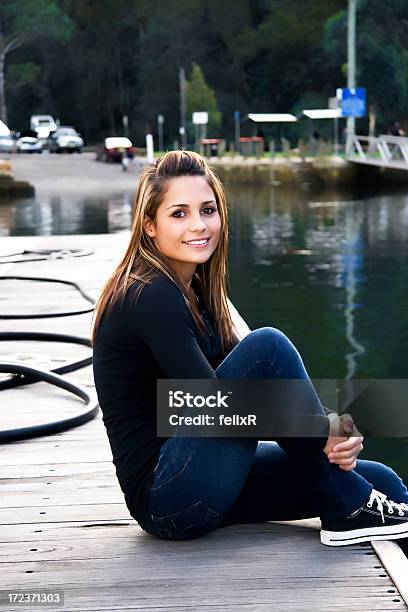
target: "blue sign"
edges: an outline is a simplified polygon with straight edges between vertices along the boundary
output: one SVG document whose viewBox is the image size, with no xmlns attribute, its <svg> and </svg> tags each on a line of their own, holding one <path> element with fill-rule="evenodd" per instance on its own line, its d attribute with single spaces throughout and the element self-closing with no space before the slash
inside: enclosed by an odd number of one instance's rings
<svg viewBox="0 0 408 612">
<path fill-rule="evenodd" d="M 236 121 L 240 121 L 240 111 L 234 111 L 234 120 Z"/>
<path fill-rule="evenodd" d="M 341 115 L 343 117 L 364 117 L 366 113 L 366 92 L 364 87 L 349 88 L 345 87 L 345 88 L 337 90 L 337 97 L 340 101 Z"/>
<path fill-rule="evenodd" d="M 339 88 L 337 91 L 337 97 L 340 101 L 341 115 L 344 117 L 362 117 L 366 115 L 366 90 L 363 88 Z"/>
</svg>

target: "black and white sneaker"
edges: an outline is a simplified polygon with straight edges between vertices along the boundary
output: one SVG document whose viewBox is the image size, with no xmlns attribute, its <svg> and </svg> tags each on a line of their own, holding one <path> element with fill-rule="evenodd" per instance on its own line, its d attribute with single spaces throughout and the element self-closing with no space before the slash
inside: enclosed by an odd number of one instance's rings
<svg viewBox="0 0 408 612">
<path fill-rule="evenodd" d="M 385 494 L 373 489 L 367 502 L 361 507 L 345 518 L 330 522 L 322 520 L 321 539 L 322 543 L 329 546 L 342 546 L 375 540 L 391 540 L 408 537 L 408 504 L 395 502 L 388 499 Z"/>
</svg>

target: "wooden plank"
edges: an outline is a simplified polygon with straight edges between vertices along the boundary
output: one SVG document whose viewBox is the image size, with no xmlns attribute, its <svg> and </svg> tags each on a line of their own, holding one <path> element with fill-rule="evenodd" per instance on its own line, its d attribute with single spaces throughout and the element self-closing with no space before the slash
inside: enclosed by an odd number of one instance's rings
<svg viewBox="0 0 408 612">
<path fill-rule="evenodd" d="M 176 586 L 182 578 L 196 583 L 204 577 L 209 581 L 216 576 L 217 580 L 225 582 L 225 588 L 232 578 L 244 581 L 250 578 L 260 581 L 269 580 L 278 586 L 286 584 L 289 590 L 303 580 L 304 584 L 319 585 L 322 593 L 331 587 L 339 580 L 356 582 L 362 587 L 368 574 L 358 567 L 358 559 L 351 565 L 343 556 L 342 570 L 339 569 L 340 562 L 333 557 L 330 564 L 326 558 L 324 565 L 304 566 L 298 567 L 296 560 L 300 556 L 293 554 L 285 564 L 278 561 L 271 545 L 269 554 L 259 558 L 256 552 L 248 554 L 248 558 L 243 559 L 238 547 L 233 559 L 227 551 L 220 551 L 215 544 L 205 555 L 198 547 L 189 550 L 188 546 L 178 543 L 172 546 L 177 549 L 170 555 L 169 544 L 162 541 L 149 543 L 151 550 L 141 546 L 142 538 L 138 538 L 133 544 L 133 555 L 129 546 L 125 547 L 122 539 L 119 546 L 115 546 L 116 556 L 101 558 L 88 554 L 87 558 L 58 559 L 50 560 L 27 560 L 22 563 L 20 571 L 24 573 L 31 569 L 30 586 L 39 586 L 45 577 L 61 583 L 104 585 L 108 576 L 111 585 L 119 579 L 124 582 L 145 580 L 155 576 L 162 580 L 171 581 Z M 11 587 L 18 571 L 18 563 L 10 562 L 2 562 L 0 567 L 2 572 L 2 588 Z M 371 578 L 377 580 L 378 588 L 393 588 L 389 575 L 382 575 L 376 571 L 371 572 Z M 368 598 L 375 597 L 377 590 L 366 590 Z M 64 543 L 68 552 L 70 546 L 69 541 Z M 124 553 L 120 554 L 123 546 Z"/>
<path fill-rule="evenodd" d="M 98 445 L 97 441 L 92 442 L 72 441 L 66 444 L 59 441 L 47 447 L 38 447 L 34 450 L 23 453 L 14 453 L 7 449 L 6 445 L 0 446 L 0 461 L 4 458 L 4 462 L 8 465 L 23 465 L 27 463 L 36 464 L 44 464 L 52 462 L 57 463 L 70 463 L 74 458 L 76 462 L 87 462 L 91 457 L 93 461 L 106 461 L 112 459 L 112 454 L 107 440 L 102 439 Z"/>
<path fill-rule="evenodd" d="M 408 607 L 408 560 L 401 549 L 395 541 L 379 541 L 377 542 L 373 542 L 373 547 L 396 586 L 401 596 L 407 605 Z"/>
<path fill-rule="evenodd" d="M 95 491 L 102 486 L 113 488 L 118 488 L 119 486 L 114 473 L 107 469 L 105 471 L 68 475 L 56 477 L 54 475 L 35 478 L 24 478 L 4 480 L 1 487 L 4 496 L 12 493 L 14 497 L 21 494 L 22 495 L 43 494 L 46 483 L 51 481 L 53 485 L 52 490 L 54 495 L 59 491 L 66 494 L 67 488 L 70 488 L 71 494 L 75 494 L 74 488 L 90 490 L 94 489 Z M 51 493 L 48 489 L 47 494 Z"/>
<path fill-rule="evenodd" d="M 133 539 L 139 536 L 145 537 L 146 535 L 133 519 L 127 520 L 120 520 L 114 521 L 108 518 L 97 521 L 86 521 L 55 523 L 41 523 L 13 524 L 0 529 L 0 543 L 36 542 L 56 540 L 60 542 L 77 538 L 84 539 L 100 539 L 103 533 L 103 540 L 108 543 L 112 540 L 123 537 L 127 539 L 131 538 Z"/>
<path fill-rule="evenodd" d="M 146 534 L 133 519 L 112 521 L 107 518 L 99 521 L 84 521 L 56 523 L 42 523 L 12 524 L 0 530 L 0 542 L 10 542 L 48 540 L 56 539 L 61 542 L 66 538 L 70 540 L 77 538 L 100 538 L 103 532 L 104 540 L 108 541 L 112 538 L 125 537 L 125 538 L 146 537 Z M 228 546 L 237 546 L 250 534 L 257 533 L 265 539 L 275 534 L 283 534 L 279 527 L 273 523 L 250 524 L 232 525 L 217 531 L 217 537 L 221 536 L 228 541 Z M 303 528 L 295 526 L 291 530 L 291 534 L 298 532 L 303 532 Z M 349 554 L 363 554 L 359 548 L 352 548 Z M 378 564 L 376 557 L 374 561 Z M 204 545 L 202 540 L 200 544 Z"/>
<path fill-rule="evenodd" d="M 19 478 L 42 479 L 49 475 L 55 478 L 61 478 L 76 475 L 94 473 L 103 473 L 108 472 L 114 474 L 115 470 L 111 460 L 96 462 L 78 462 L 72 461 L 67 464 L 59 464 L 51 461 L 42 465 L 33 465 L 28 463 L 17 465 L 7 465 L 3 464 L 0 468 L 0 478 L 4 481 L 10 481 L 18 482 Z"/>
<path fill-rule="evenodd" d="M 131 518 L 125 504 L 119 502 L 108 504 L 75 504 L 63 506 L 37 506 L 29 508 L 17 508 L 13 510 L 12 515 L 8 508 L 0 508 L 0 525 L 8 525 L 17 523 L 46 522 L 58 522 L 84 520 L 103 520 L 109 518 L 109 520 L 122 520 Z M 69 491 L 66 498 L 69 500 Z"/>
<path fill-rule="evenodd" d="M 72 488 L 68 499 L 67 494 L 67 484 L 62 483 L 58 489 L 54 481 L 50 487 L 45 482 L 39 491 L 34 492 L 16 491 L 11 494 L 4 491 L 2 503 L 2 507 L 11 509 L 22 508 L 28 508 L 42 505 L 46 507 L 55 506 L 67 506 L 85 504 L 101 504 L 122 503 L 124 499 L 123 493 L 120 489 L 118 484 L 108 485 L 101 479 L 99 486 L 91 481 L 84 482 L 77 478 L 76 489 Z"/>
<path fill-rule="evenodd" d="M 194 564 L 197 555 L 209 557 L 214 553 L 216 559 L 220 558 L 218 552 L 221 545 L 228 544 L 228 551 L 224 557 L 229 560 L 244 553 L 247 558 L 246 562 L 254 561 L 256 557 L 260 563 L 272 555 L 285 554 L 285 560 L 280 563 L 281 568 L 288 567 L 295 562 L 298 555 L 296 548 L 305 540 L 302 531 L 291 534 L 274 533 L 267 545 L 263 538 L 253 538 L 251 534 L 230 537 L 218 529 L 216 540 L 210 539 L 196 543 L 194 547 L 173 545 L 169 546 L 144 532 L 135 524 L 112 527 L 111 522 L 99 526 L 65 529 L 65 538 L 57 537 L 65 528 L 59 528 L 52 539 L 48 539 L 42 530 L 42 538 L 14 541 L 2 544 L 0 554 L 0 562 L 17 562 L 89 559 L 90 544 L 88 535 L 90 531 L 96 532 L 100 535 L 92 543 L 92 559 L 116 560 L 118 556 L 129 559 L 142 557 L 152 563 L 156 555 L 166 554 L 167 559 L 174 556 L 174 561 L 177 565 L 179 554 L 185 555 L 185 560 Z M 383 570 L 375 569 L 376 557 L 371 558 L 371 564 L 360 568 L 356 567 L 362 552 L 356 550 L 346 564 L 346 568 L 351 569 L 351 573 L 337 574 L 337 579 L 350 580 L 372 579 L 378 582 L 379 575 Z M 334 555 L 331 559 L 337 564 L 338 560 Z M 302 576 L 300 568 L 294 572 Z M 135 548 L 135 537 L 138 541 Z M 310 545 L 315 547 L 316 541 Z M 343 555 L 342 562 L 347 558 Z M 41 528 L 41 524 L 35 526 Z"/>
<path fill-rule="evenodd" d="M 303 610 L 311 610 L 318 606 L 326 605 L 326 610 L 333 609 L 331 600 L 339 599 L 339 590 L 347 589 L 347 585 L 342 583 L 332 585 L 326 590 L 314 588 L 310 583 L 301 584 L 301 589 L 289 590 L 284 582 L 280 588 L 275 586 L 270 578 L 258 584 L 250 579 L 241 581 L 233 580 L 225 585 L 209 582 L 203 584 L 171 582 L 164 583 L 154 580 L 121 582 L 120 586 L 108 589 L 103 583 L 97 582 L 87 589 L 80 589 L 81 582 L 77 584 L 68 582 L 65 590 L 69 590 L 65 598 L 70 611 L 81 603 L 83 609 L 93 609 L 96 601 L 100 601 L 100 610 L 109 610 L 117 607 L 124 599 L 131 607 L 126 609 L 137 609 L 144 602 L 143 610 L 153 606 L 166 606 L 170 609 L 179 605 L 196 606 L 196 610 L 201 610 L 203 606 L 213 606 L 218 603 L 219 609 L 224 609 L 223 604 L 231 606 L 254 605 L 267 603 L 282 602 L 285 606 L 303 603 Z M 374 594 L 364 600 L 364 587 L 351 586 L 348 594 L 342 597 L 342 604 L 337 607 L 350 611 L 357 609 L 378 609 L 383 610 L 386 605 L 392 601 L 385 591 Z M 405 605 L 399 597 L 393 597 L 400 605 L 394 604 L 393 609 L 405 609 Z M 127 590 L 127 595 L 122 591 Z M 56 589 L 56 585 L 51 586 Z"/>
</svg>

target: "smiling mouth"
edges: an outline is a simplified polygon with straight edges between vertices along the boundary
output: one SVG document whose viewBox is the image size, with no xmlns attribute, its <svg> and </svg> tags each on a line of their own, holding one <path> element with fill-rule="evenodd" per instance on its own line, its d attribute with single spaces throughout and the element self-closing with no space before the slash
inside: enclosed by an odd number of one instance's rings
<svg viewBox="0 0 408 612">
<path fill-rule="evenodd" d="M 185 244 L 189 246 L 198 247 L 205 247 L 209 242 L 210 238 L 205 238 L 203 239 L 198 239 L 190 241 L 188 241 L 182 242 Z"/>
</svg>

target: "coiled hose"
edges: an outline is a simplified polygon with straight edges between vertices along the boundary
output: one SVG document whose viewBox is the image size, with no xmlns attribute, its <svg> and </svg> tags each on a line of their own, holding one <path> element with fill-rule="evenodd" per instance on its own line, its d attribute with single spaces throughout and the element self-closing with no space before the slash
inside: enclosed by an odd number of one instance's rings
<svg viewBox="0 0 408 612">
<path fill-rule="evenodd" d="M 0 361 L 0 373 L 15 374 L 8 379 L 0 381 L 0 390 L 8 389 L 41 381 L 47 382 L 70 392 L 84 400 L 86 409 L 71 417 L 42 424 L 5 430 L 0 430 L 0 443 L 5 443 L 58 433 L 82 424 L 95 417 L 99 409 L 98 402 L 95 394 L 88 391 L 86 387 L 77 382 L 64 378 L 60 375 L 71 372 L 92 364 L 92 356 L 60 366 L 50 371 L 32 367 L 17 362 Z M 95 302 L 77 283 L 53 278 L 17 276 L 1 276 L 0 280 L 26 280 L 30 281 L 62 283 L 74 287 L 81 294 L 84 299 L 91 303 L 92 307 L 84 309 L 45 314 L 41 313 L 15 314 L 0 314 L 0 319 L 28 319 L 51 318 L 77 315 L 92 312 Z M 48 332 L 23 332 L 0 332 L 0 341 L 29 340 L 76 343 L 86 346 L 92 346 L 88 338 Z M 0 261 L 0 263 L 17 263 L 29 261 L 47 260 L 52 253 L 62 257 L 68 254 L 78 257 L 92 254 L 89 250 L 81 250 L 71 251 L 40 250 L 36 251 L 24 251 L 0 256 L 9 258 L 16 255 L 22 255 L 30 253 L 40 255 L 31 259 Z"/>
</svg>

